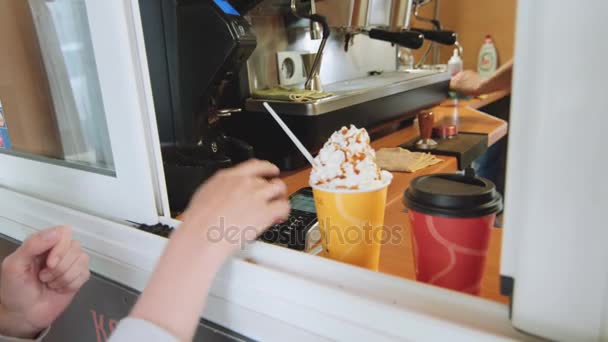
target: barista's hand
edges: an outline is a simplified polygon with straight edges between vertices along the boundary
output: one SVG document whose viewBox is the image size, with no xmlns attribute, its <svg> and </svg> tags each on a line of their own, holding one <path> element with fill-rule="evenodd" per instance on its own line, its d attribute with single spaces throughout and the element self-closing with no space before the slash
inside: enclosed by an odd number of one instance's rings
<svg viewBox="0 0 608 342">
<path fill-rule="evenodd" d="M 202 230 L 213 249 L 218 249 L 221 254 L 227 256 L 247 242 L 253 240 L 272 224 L 288 218 L 290 207 L 287 196 L 287 187 L 278 177 L 280 171 L 276 166 L 268 162 L 256 160 L 250 160 L 230 169 L 219 171 L 202 186 L 194 195 L 184 215 L 184 224 L 191 225 L 194 221 L 197 228 Z"/>
<path fill-rule="evenodd" d="M 287 217 L 290 211 L 285 184 L 278 179 L 279 169 L 270 163 L 254 160 L 250 160 L 233 168 L 219 171 L 197 190 L 182 217 L 183 223 L 172 235 L 160 259 L 148 285 L 139 298 L 130 316 L 134 318 L 146 320 L 164 329 L 181 341 L 190 341 L 194 336 L 207 295 L 215 274 L 227 258 L 245 242 L 252 240 L 270 225 Z"/>
<path fill-rule="evenodd" d="M 450 82 L 450 90 L 460 93 L 464 95 L 473 96 L 481 95 L 483 91 L 483 81 L 476 72 L 469 70 L 465 70 L 453 76 Z"/>
<path fill-rule="evenodd" d="M 77 292 L 88 279 L 90 275 L 88 267 L 89 257 L 82 251 L 78 242 L 72 240 L 71 228 L 67 227 L 55 227 L 30 236 L 15 252 L 5 258 L 2 263 L 0 283 L 0 334 L 7 336 L 23 338 L 33 338 L 52 323 L 68 306 Z"/>
</svg>

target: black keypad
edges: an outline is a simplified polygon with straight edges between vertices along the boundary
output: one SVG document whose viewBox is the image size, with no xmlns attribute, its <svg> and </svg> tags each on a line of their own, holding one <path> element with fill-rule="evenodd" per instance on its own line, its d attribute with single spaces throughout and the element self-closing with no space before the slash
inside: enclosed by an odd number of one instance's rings
<svg viewBox="0 0 608 342">
<path fill-rule="evenodd" d="M 305 239 L 307 231 L 313 226 L 316 221 L 316 215 L 312 213 L 308 213 L 293 209 L 290 214 L 289 218 L 285 222 L 271 226 L 261 237 L 261 240 L 271 243 L 275 243 L 286 246 L 293 249 L 300 250 L 305 250 Z"/>
</svg>

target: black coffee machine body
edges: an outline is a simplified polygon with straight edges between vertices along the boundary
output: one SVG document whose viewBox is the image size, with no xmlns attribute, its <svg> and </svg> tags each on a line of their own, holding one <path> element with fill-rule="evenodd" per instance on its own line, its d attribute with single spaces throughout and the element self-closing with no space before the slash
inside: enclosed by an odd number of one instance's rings
<svg viewBox="0 0 608 342">
<path fill-rule="evenodd" d="M 253 156 L 253 149 L 242 141 L 226 136 L 220 126 L 222 117 L 241 109 L 243 89 L 239 76 L 256 45 L 256 38 L 249 25 L 238 10 L 244 7 L 233 7 L 227 0 L 139 0 L 158 127 L 161 142 L 164 168 L 171 210 L 177 213 L 185 208 L 192 194 L 201 183 L 220 168 L 228 167 Z"/>
</svg>

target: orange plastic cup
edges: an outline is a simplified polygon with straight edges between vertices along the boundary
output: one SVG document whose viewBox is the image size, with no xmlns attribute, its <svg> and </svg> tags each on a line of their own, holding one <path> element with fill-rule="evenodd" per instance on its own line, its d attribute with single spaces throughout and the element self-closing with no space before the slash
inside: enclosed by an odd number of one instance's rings
<svg viewBox="0 0 608 342">
<path fill-rule="evenodd" d="M 332 190 L 312 186 L 319 224 L 323 249 L 328 257 L 335 260 L 377 271 L 378 269 L 383 230 L 387 191 L 390 182 L 379 188 L 368 190 Z"/>
</svg>

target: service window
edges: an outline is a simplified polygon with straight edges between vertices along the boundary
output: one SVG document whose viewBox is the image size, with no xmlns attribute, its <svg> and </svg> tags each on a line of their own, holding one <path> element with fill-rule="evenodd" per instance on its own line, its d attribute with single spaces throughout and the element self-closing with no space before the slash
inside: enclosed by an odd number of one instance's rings
<svg viewBox="0 0 608 342">
<path fill-rule="evenodd" d="M 20 1 L 0 1 L 0 125 L 0 186 L 60 204 L 114 219 L 125 219 L 145 223 L 156 223 L 163 209 L 160 193 L 162 188 L 156 180 L 153 145 L 155 132 L 149 124 L 154 112 L 147 104 L 150 98 L 146 91 L 145 57 L 139 53 L 134 22 L 140 16 L 132 13 L 138 9 L 122 1 L 68 0 L 26 0 Z"/>
</svg>

